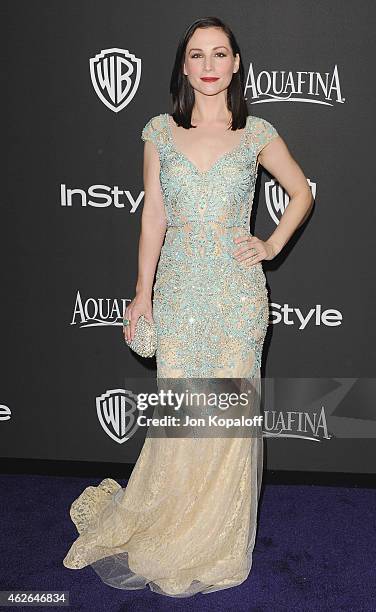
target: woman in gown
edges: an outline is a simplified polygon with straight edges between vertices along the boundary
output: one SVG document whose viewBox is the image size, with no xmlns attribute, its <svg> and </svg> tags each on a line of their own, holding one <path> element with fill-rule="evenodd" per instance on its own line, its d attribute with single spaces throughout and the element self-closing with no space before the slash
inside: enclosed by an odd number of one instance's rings
<svg viewBox="0 0 376 612">
<path fill-rule="evenodd" d="M 179 386 L 185 389 L 253 390 L 242 413 L 255 416 L 260 414 L 260 370 L 262 349 L 269 316 L 268 293 L 261 261 L 273 259 L 308 214 L 312 199 L 306 179 L 275 128 L 265 119 L 249 115 L 243 95 L 244 73 L 239 48 L 230 29 L 215 17 L 198 20 L 187 30 L 179 46 L 171 82 L 174 116 L 164 113 L 151 117 L 143 129 L 145 199 L 140 240 L 139 273 L 135 297 L 123 315 L 132 323 L 123 329 L 126 338 L 131 340 L 140 313 L 157 324 L 157 380 L 159 388 Z M 90 565 L 106 584 L 122 589 L 149 588 L 167 596 L 182 597 L 211 592 L 239 585 L 246 579 L 251 569 L 263 462 L 262 429 L 255 427 L 251 435 L 241 430 L 229 435 L 210 434 L 208 426 L 203 432 L 192 426 L 184 435 L 148 432 L 141 453 L 125 489 L 109 477 L 96 486 L 87 487 L 71 506 L 70 513 L 79 533 L 63 561 L 66 568 L 77 569 Z M 275 232 L 265 243 L 248 232 L 258 166 L 260 161 L 293 196 Z M 202 81 L 203 76 L 219 77 L 216 81 Z M 152 282 L 159 257 L 152 299 Z"/>
</svg>

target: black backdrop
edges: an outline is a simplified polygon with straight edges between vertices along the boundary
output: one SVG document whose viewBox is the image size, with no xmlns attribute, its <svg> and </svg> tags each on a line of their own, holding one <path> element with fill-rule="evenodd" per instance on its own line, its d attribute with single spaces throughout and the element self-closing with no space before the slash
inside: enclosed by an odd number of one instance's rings
<svg viewBox="0 0 376 612">
<path fill-rule="evenodd" d="M 123 418 L 133 392 L 155 383 L 155 362 L 136 358 L 123 343 L 121 328 L 122 304 L 133 297 L 137 271 L 137 249 L 143 198 L 141 130 L 150 116 L 171 111 L 168 86 L 177 44 L 185 28 L 198 17 L 214 14 L 230 24 L 238 38 L 248 79 L 245 94 L 251 114 L 266 118 L 274 125 L 301 166 L 315 195 L 315 208 L 308 221 L 296 233 L 276 261 L 263 263 L 271 298 L 271 318 L 263 355 L 266 466 L 270 469 L 372 472 L 375 434 L 375 286 L 373 273 L 375 222 L 373 150 L 375 82 L 373 68 L 375 53 L 374 24 L 376 9 L 372 1 L 337 0 L 308 2 L 299 0 L 171 3 L 96 1 L 22 1 L 2 2 L 2 79 L 4 178 L 1 232 L 2 265 L 1 290 L 2 383 L 0 393 L 0 440 L 2 457 L 134 463 L 145 435 L 141 430 L 128 439 L 115 417 Z M 281 187 L 260 167 L 250 230 L 264 240 L 270 235 L 289 200 Z M 104 67 L 112 63 L 121 70 L 103 84 Z"/>
</svg>

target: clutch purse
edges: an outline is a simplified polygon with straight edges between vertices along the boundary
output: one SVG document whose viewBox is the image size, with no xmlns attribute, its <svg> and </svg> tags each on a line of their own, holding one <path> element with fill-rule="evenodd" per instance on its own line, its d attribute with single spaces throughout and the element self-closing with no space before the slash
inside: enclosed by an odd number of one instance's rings
<svg viewBox="0 0 376 612">
<path fill-rule="evenodd" d="M 153 357 L 156 352 L 157 341 L 156 328 L 155 324 L 146 319 L 144 315 L 140 315 L 136 325 L 134 337 L 132 341 L 125 340 L 126 343 L 134 352 L 143 357 Z"/>
</svg>

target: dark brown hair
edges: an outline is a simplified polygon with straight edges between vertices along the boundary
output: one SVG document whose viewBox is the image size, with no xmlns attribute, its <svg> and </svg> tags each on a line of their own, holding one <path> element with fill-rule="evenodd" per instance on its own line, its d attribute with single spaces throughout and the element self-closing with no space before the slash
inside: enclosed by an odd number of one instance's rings
<svg viewBox="0 0 376 612">
<path fill-rule="evenodd" d="M 232 122 L 231 129 L 235 130 L 244 128 L 246 124 L 246 119 L 249 114 L 247 105 L 243 95 L 244 87 L 244 69 L 239 46 L 231 29 L 217 17 L 205 17 L 197 20 L 190 25 L 182 36 L 178 46 L 170 81 L 170 92 L 172 97 L 173 111 L 172 115 L 177 125 L 187 128 L 196 127 L 191 125 L 191 118 L 195 97 L 194 90 L 183 70 L 186 48 L 188 43 L 197 28 L 207 28 L 214 27 L 221 28 L 227 36 L 234 56 L 239 53 L 240 60 L 238 72 L 234 73 L 231 81 L 227 89 L 227 108 L 232 114 Z"/>
</svg>

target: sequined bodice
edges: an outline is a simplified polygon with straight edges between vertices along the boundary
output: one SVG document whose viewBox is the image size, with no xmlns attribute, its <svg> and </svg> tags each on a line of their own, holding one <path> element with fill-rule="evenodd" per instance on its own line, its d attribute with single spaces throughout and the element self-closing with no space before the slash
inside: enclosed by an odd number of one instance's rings
<svg viewBox="0 0 376 612">
<path fill-rule="evenodd" d="M 273 138 L 278 135 L 274 127 L 263 118 L 248 116 L 238 145 L 222 155 L 205 171 L 200 170 L 187 156 L 177 149 L 172 131 L 171 118 L 166 112 L 149 119 L 142 132 L 142 139 L 152 141 L 158 149 L 160 164 L 160 181 L 167 222 L 167 231 L 161 253 L 160 268 L 167 268 L 168 264 L 167 259 L 176 263 L 190 261 L 194 258 L 214 264 L 230 258 L 235 247 L 234 236 L 248 234 L 258 165 L 258 155 L 262 148 Z"/>
<path fill-rule="evenodd" d="M 228 152 L 222 155 L 205 171 L 199 170 L 175 145 L 168 113 L 151 118 L 142 132 L 143 140 L 152 140 L 158 149 L 160 160 L 160 178 L 168 227 L 182 226 L 187 223 L 203 226 L 214 222 L 226 227 L 242 227 L 248 229 L 257 174 L 257 156 L 262 147 L 276 131 L 266 120 L 248 115 L 246 125 L 239 144 Z"/>
</svg>

